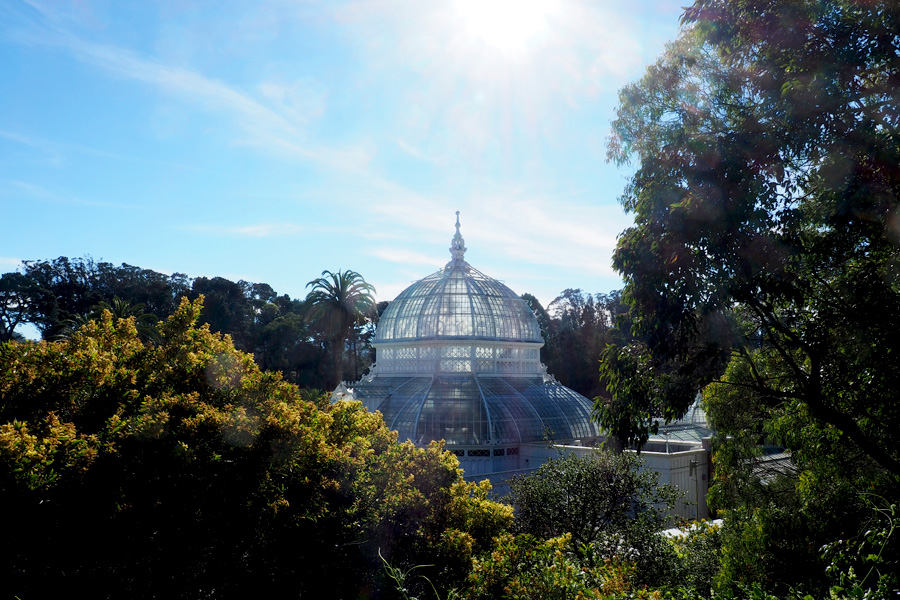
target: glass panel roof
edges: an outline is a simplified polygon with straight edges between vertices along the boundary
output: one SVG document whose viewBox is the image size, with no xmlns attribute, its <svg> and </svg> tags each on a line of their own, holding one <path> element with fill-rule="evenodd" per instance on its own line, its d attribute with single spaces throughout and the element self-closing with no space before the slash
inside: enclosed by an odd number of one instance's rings
<svg viewBox="0 0 900 600">
<path fill-rule="evenodd" d="M 347 390 L 371 410 L 380 410 L 388 427 L 398 431 L 401 438 L 423 445 L 442 438 L 450 446 L 502 445 L 551 440 L 562 442 L 595 438 L 599 433 L 590 419 L 593 402 L 542 374 L 537 350 L 543 342 L 538 322 L 528 305 L 504 284 L 477 271 L 463 259 L 466 250 L 457 219 L 457 231 L 451 243 L 452 261 L 443 269 L 409 286 L 390 303 L 377 324 L 375 342 L 385 374 L 379 374 L 377 363 L 373 373 Z M 516 372 L 509 375 L 482 375 L 478 372 Z M 389 375 L 400 371 L 412 376 Z"/>
<path fill-rule="evenodd" d="M 551 440 L 562 442 L 578 439 L 586 440 L 598 436 L 597 429 L 590 419 L 593 402 L 554 381 L 546 381 L 541 377 L 480 377 L 474 374 L 412 377 L 375 376 L 352 387 L 352 395 L 374 410 L 380 410 L 387 425 L 400 433 L 401 439 L 409 439 L 418 444 L 426 444 L 433 440 L 444 439 L 449 446 L 459 445 L 506 444 Z"/>
<path fill-rule="evenodd" d="M 452 339 L 462 338 L 517 341 L 543 343 L 539 325 L 528 305 L 505 285 L 479 272 L 463 260 L 451 262 L 443 269 L 413 284 L 402 292 L 391 302 L 378 322 L 375 343 L 447 338 Z"/>
</svg>

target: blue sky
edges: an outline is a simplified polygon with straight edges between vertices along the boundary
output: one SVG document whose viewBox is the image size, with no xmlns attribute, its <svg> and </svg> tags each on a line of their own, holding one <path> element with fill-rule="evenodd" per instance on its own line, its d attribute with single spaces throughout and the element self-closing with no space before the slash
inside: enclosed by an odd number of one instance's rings
<svg viewBox="0 0 900 600">
<path fill-rule="evenodd" d="M 637 78 L 677 34 L 683 0 L 634 0 L 628 3 L 597 0 L 475 0 L 241 1 L 0 0 L 0 272 L 16 269 L 21 260 L 84 256 L 163 271 L 270 283 L 278 292 L 301 298 L 322 270 L 354 269 L 375 285 L 382 301 L 447 263 L 456 210 L 460 210 L 469 263 L 520 293 L 531 292 L 546 304 L 567 287 L 602 293 L 622 286 L 609 261 L 617 234 L 631 222 L 616 203 L 630 171 L 605 163 L 605 145 L 619 87 Z"/>
</svg>

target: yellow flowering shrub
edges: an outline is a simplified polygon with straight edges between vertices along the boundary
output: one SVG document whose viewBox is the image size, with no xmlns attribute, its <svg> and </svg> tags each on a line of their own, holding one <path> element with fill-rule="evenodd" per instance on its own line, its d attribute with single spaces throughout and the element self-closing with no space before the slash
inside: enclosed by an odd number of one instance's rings
<svg viewBox="0 0 900 600">
<path fill-rule="evenodd" d="M 229 338 L 197 326 L 202 301 L 183 301 L 175 314 L 159 326 L 159 340 L 145 344 L 139 339 L 132 319 L 116 319 L 109 313 L 60 342 L 0 344 L 0 502 L 7 516 L 0 535 L 12 541 L 0 570 L 5 592 L 22 597 L 45 597 L 59 594 L 138 598 L 304 596 L 328 581 L 335 598 L 371 596 L 384 588 L 379 552 L 397 564 L 437 564 L 430 575 L 444 586 L 460 585 L 474 553 L 509 523 L 511 510 L 487 499 L 488 488 L 463 482 L 456 458 L 437 443 L 420 450 L 387 429 L 379 415 L 368 413 L 358 402 L 332 402 L 305 394 L 276 374 L 261 372 L 250 355 L 235 350 Z"/>
</svg>

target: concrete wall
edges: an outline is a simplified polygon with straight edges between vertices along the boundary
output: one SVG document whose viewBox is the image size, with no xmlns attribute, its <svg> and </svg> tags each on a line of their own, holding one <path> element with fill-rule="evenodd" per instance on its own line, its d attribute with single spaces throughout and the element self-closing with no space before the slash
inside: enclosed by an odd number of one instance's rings
<svg viewBox="0 0 900 600">
<path fill-rule="evenodd" d="M 646 452 L 642 451 L 640 455 L 648 468 L 659 474 L 659 483 L 664 484 L 672 484 L 683 493 L 682 497 L 677 501 L 672 515 L 687 519 L 709 518 L 709 511 L 706 500 L 709 483 L 709 453 L 706 448 L 694 446 L 691 450 L 667 453 L 661 452 Z"/>
</svg>

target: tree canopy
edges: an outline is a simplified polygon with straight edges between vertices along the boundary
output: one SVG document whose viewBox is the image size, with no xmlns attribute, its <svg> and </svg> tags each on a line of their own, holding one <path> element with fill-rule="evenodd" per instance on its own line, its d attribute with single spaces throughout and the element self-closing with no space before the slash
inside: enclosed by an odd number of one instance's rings
<svg viewBox="0 0 900 600">
<path fill-rule="evenodd" d="M 509 524 L 511 510 L 486 499 L 486 488 L 463 483 L 456 458 L 436 444 L 422 450 L 398 441 L 379 418 L 354 403 L 307 399 L 277 374 L 261 372 L 250 356 L 234 349 L 230 341 L 197 324 L 202 304 L 185 301 L 160 327 L 160 343 L 144 344 L 137 335 L 133 317 L 116 320 L 108 310 L 64 341 L 0 344 L 0 492 L 5 510 L 17 517 L 4 523 L 5 559 L 1 568 L 5 591 L 24 597 L 45 597 L 62 591 L 99 597 L 239 597 L 319 594 L 327 581 L 328 597 L 379 597 L 381 565 L 378 552 L 397 564 L 438 564 L 431 577 L 457 585 L 472 552 Z"/>
<path fill-rule="evenodd" d="M 322 276 L 306 284 L 311 290 L 305 300 L 309 304 L 312 318 L 322 323 L 327 337 L 333 360 L 333 375 L 329 387 L 337 386 L 342 382 L 344 347 L 353 326 L 375 316 L 376 304 L 374 297 L 375 288 L 364 280 L 360 274 L 351 270 L 332 272 L 327 270 L 322 272 Z"/>
<path fill-rule="evenodd" d="M 621 323 L 619 318 L 626 308 L 622 303 L 619 291 L 592 294 L 579 289 L 569 288 L 561 292 L 545 309 L 535 296 L 526 293 L 521 296 L 532 310 L 538 321 L 545 344 L 541 350 L 541 360 L 547 367 L 549 372 L 563 384 L 589 398 L 606 395 L 605 384 L 598 371 L 598 362 L 602 351 L 608 345 L 622 346 L 631 336 L 627 323 Z"/>
<path fill-rule="evenodd" d="M 143 340 L 154 339 L 156 322 L 173 314 L 181 297 L 193 299 L 203 295 L 205 299 L 199 323 L 209 325 L 212 331 L 230 335 L 237 349 L 251 353 L 262 370 L 281 371 L 287 380 L 310 389 L 331 389 L 336 366 L 332 351 L 343 350 L 338 362 L 357 380 L 375 360 L 370 343 L 373 333 L 372 320 L 356 319 L 345 330 L 346 348 L 334 343 L 335 330 L 332 315 L 304 300 L 278 294 L 269 284 L 244 281 L 234 282 L 222 277 L 189 277 L 179 273 L 168 275 L 125 264 L 118 266 L 85 258 L 60 257 L 56 259 L 24 261 L 20 272 L 3 273 L 0 279 L 0 341 L 21 337 L 17 328 L 26 323 L 34 325 L 46 341 L 66 337 L 89 321 L 98 319 L 104 308 L 112 309 L 114 313 L 143 307 L 137 324 Z"/>
<path fill-rule="evenodd" d="M 685 11 L 683 31 L 641 80 L 623 88 L 608 150 L 611 160 L 636 166 L 620 202 L 636 221 L 619 238 L 613 261 L 626 283 L 623 293 L 636 338 L 629 346 L 606 348 L 601 368 L 609 383 L 610 398 L 596 404 L 601 423 L 625 443 L 641 443 L 663 421 L 680 417 L 702 389 L 708 418 L 718 431 L 712 503 L 726 514 L 719 591 L 755 585 L 785 593 L 790 589 L 824 590 L 823 547 L 832 548 L 838 539 L 865 546 L 872 531 L 892 530 L 871 524 L 893 514 L 900 480 L 900 419 L 895 400 L 900 378 L 900 156 L 900 3 L 884 1 L 826 0 L 698 0 Z M 883 535 L 885 557 L 897 541 Z M 866 566 L 885 576 L 892 568 Z M 764 454 L 786 449 L 781 458 Z M 880 552 L 869 556 L 884 565 Z"/>
<path fill-rule="evenodd" d="M 632 442 L 653 426 L 654 419 L 681 415 L 701 387 L 721 376 L 727 363 L 735 364 L 726 379 L 769 405 L 788 406 L 839 432 L 884 469 L 899 476 L 898 416 L 890 398 L 900 382 L 896 318 L 900 315 L 900 238 L 897 234 L 900 184 L 900 60 L 896 51 L 900 22 L 897 3 L 830 0 L 735 2 L 699 1 L 685 12 L 686 29 L 641 81 L 623 89 L 610 145 L 610 158 L 623 163 L 636 158 L 639 165 L 620 201 L 635 217 L 635 224 L 621 235 L 613 261 L 626 280 L 624 293 L 643 343 L 625 351 L 610 351 L 604 364 L 610 374 L 630 372 L 634 377 L 614 379 L 614 400 L 599 407 L 604 423 Z"/>
<path fill-rule="evenodd" d="M 12 340 L 16 334 L 15 328 L 23 323 L 28 322 L 31 312 L 32 304 L 37 301 L 37 289 L 33 282 L 20 273 L 13 272 L 1 274 L 0 279 L 0 342 Z"/>
</svg>

